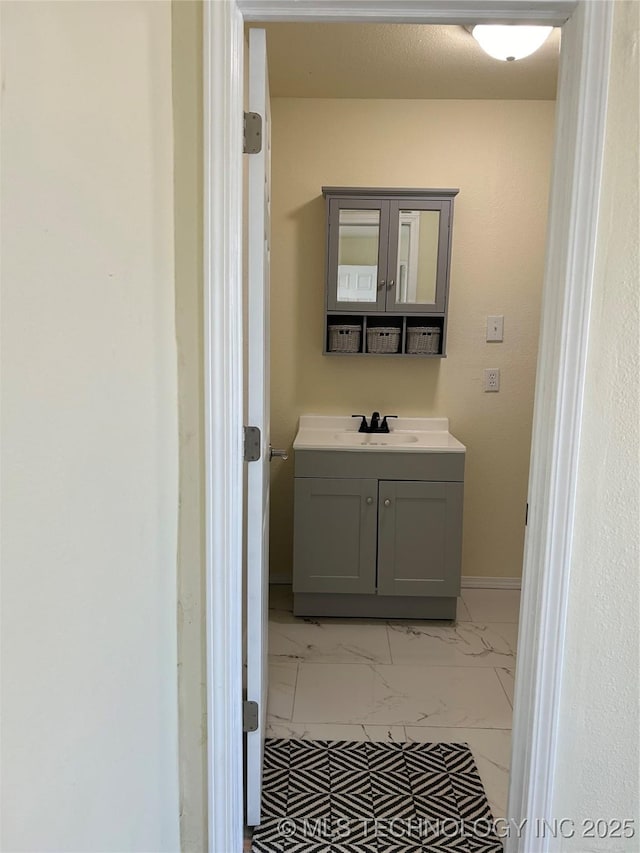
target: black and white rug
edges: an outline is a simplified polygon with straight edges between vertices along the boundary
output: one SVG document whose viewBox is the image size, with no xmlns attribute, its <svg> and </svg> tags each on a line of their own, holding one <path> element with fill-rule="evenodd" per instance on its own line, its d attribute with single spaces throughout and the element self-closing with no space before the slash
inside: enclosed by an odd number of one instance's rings
<svg viewBox="0 0 640 853">
<path fill-rule="evenodd" d="M 254 830 L 253 853 L 409 853 L 501 853 L 502 847 L 473 757 L 466 744 L 315 741 L 268 739 L 265 744 L 263 780 L 263 822 Z"/>
</svg>

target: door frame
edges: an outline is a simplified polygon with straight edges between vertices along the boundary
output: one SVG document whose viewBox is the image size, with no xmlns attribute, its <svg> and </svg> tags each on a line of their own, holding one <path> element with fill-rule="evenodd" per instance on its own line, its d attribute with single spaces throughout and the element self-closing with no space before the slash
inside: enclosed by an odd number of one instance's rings
<svg viewBox="0 0 640 853">
<path fill-rule="evenodd" d="M 536 380 L 528 501 L 529 519 L 526 531 L 508 818 L 551 818 L 573 527 L 580 434 L 604 142 L 613 8 L 610 0 L 306 0 L 204 0 L 204 313 L 206 664 L 209 851 L 240 852 L 243 834 L 242 675 L 243 340 L 242 215 L 243 180 L 242 143 L 244 21 L 342 21 L 451 24 L 490 23 L 547 23 L 563 27 L 539 349 Z M 525 833 L 506 842 L 509 853 L 547 853 L 550 841 Z"/>
</svg>

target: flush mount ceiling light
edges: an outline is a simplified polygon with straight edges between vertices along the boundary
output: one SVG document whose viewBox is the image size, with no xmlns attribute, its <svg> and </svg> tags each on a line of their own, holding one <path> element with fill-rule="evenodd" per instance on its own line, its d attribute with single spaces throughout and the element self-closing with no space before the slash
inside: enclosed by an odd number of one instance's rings
<svg viewBox="0 0 640 853">
<path fill-rule="evenodd" d="M 532 54 L 541 47 L 552 31 L 553 27 L 509 25 L 475 25 L 466 27 L 486 53 L 496 59 L 503 61 L 512 61 L 524 58 Z"/>
</svg>

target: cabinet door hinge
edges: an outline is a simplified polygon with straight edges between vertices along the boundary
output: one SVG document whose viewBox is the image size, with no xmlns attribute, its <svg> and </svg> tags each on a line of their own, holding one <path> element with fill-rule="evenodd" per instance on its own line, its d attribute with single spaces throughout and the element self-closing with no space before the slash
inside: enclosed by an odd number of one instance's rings
<svg viewBox="0 0 640 853">
<path fill-rule="evenodd" d="M 250 154 L 254 154 L 259 153 L 262 149 L 262 118 L 258 113 L 252 112 L 245 112 L 243 126 L 243 153 Z"/>
<path fill-rule="evenodd" d="M 243 703 L 243 732 L 250 732 L 257 731 L 259 718 L 259 707 L 258 702 L 246 700 Z"/>
<path fill-rule="evenodd" d="M 259 461 L 261 454 L 261 439 L 260 428 L 253 426 L 243 426 L 244 440 L 244 461 L 248 462 Z"/>
</svg>

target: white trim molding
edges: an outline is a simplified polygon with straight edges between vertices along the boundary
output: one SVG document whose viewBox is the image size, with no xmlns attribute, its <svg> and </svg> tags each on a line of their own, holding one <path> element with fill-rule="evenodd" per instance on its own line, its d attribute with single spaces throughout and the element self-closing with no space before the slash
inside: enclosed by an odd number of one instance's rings
<svg viewBox="0 0 640 853">
<path fill-rule="evenodd" d="M 583 394 L 603 156 L 610 58 L 613 3 L 584 1 L 563 29 L 554 160 L 548 228 L 546 267 L 536 385 L 529 490 L 529 515 L 526 535 L 514 713 L 513 743 L 508 812 L 509 819 L 529 819 L 522 839 L 508 838 L 508 852 L 545 853 L 549 850 L 550 838 L 536 837 L 533 830 L 535 818 L 551 819 L 557 748 L 557 734 L 574 516 L 574 508 L 583 401 Z"/>
<path fill-rule="evenodd" d="M 521 577 L 516 577 L 462 576 L 461 581 L 461 587 L 470 589 L 474 588 L 481 589 L 498 589 L 517 590 L 521 589 L 522 581 Z M 292 585 L 292 578 L 290 574 L 280 573 L 275 573 L 269 576 L 269 586 L 282 585 Z"/>
<path fill-rule="evenodd" d="M 462 588 L 473 589 L 490 589 L 517 590 L 521 589 L 522 581 L 520 577 L 490 577 L 462 576 L 461 583 Z"/>
<path fill-rule="evenodd" d="M 234 2 L 204 2 L 203 86 L 204 90 L 204 243 L 205 510 L 206 640 L 208 767 L 208 847 L 216 853 L 241 851 L 243 840 L 242 627 L 242 537 L 243 469 L 242 427 L 243 407 L 242 285 L 242 196 L 243 20 Z"/>
<path fill-rule="evenodd" d="M 246 21 L 280 21 L 331 22 L 349 22 L 459 24 L 495 23 L 544 24 L 554 26 L 562 26 L 576 8 L 577 0 L 448 0 L 362 0 L 236 0 Z"/>
</svg>

